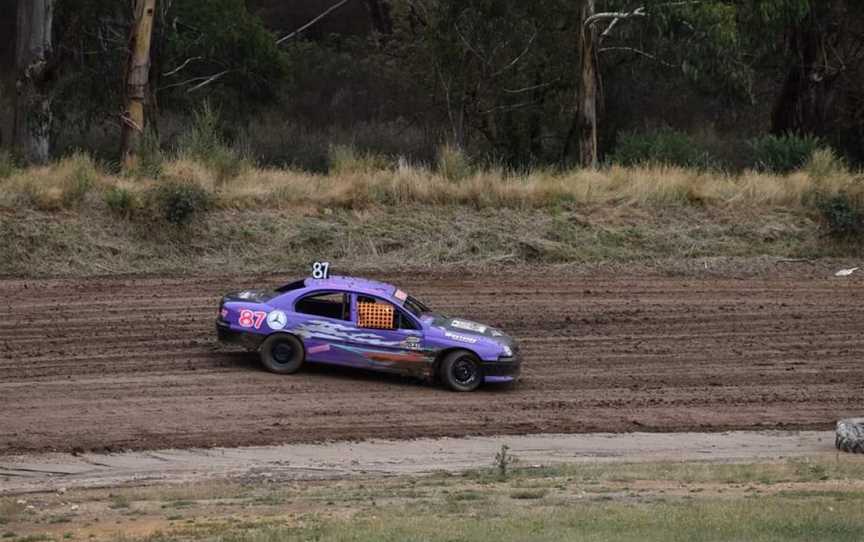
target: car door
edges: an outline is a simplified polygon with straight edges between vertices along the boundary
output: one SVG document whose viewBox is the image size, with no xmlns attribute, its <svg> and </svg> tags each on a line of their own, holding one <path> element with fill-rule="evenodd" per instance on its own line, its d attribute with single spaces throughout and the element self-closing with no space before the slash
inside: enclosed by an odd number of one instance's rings
<svg viewBox="0 0 864 542">
<path fill-rule="evenodd" d="M 384 299 L 362 294 L 354 294 L 352 298 L 352 319 L 357 330 L 349 340 L 350 346 L 365 358 L 367 368 L 380 371 L 419 376 L 427 373 L 431 364 L 427 354 L 423 347 L 423 334 L 421 324 L 402 309 Z"/>
<path fill-rule="evenodd" d="M 295 328 L 295 332 L 302 338 L 306 352 L 306 361 L 361 367 L 366 367 L 366 358 L 353 350 L 350 339 L 357 331 L 351 315 L 351 294 L 346 292 L 322 290 L 308 293 L 297 300 L 294 306 L 294 312 L 300 321 L 299 325 Z"/>
</svg>

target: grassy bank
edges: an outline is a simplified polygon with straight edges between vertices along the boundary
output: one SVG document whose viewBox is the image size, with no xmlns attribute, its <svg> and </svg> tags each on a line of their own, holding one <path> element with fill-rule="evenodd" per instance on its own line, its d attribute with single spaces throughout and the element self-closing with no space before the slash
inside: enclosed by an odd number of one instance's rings
<svg viewBox="0 0 864 542">
<path fill-rule="evenodd" d="M 859 458 L 845 456 L 836 460 L 804 460 L 742 465 L 686 463 L 611 465 L 594 464 L 508 470 L 504 475 L 495 469 L 429 476 L 319 482 L 279 481 L 275 478 L 237 482 L 211 482 L 188 485 L 81 491 L 0 499 L 4 537 L 11 541 L 101 539 L 155 542 L 212 540 L 220 541 L 331 540 L 337 541 L 422 540 L 436 541 L 583 540 L 603 541 L 734 540 L 762 541 L 859 540 L 864 524 L 864 466 Z"/>
<path fill-rule="evenodd" d="M 0 274 L 19 275 L 213 271 L 258 272 L 303 268 L 314 258 L 329 259 L 344 269 L 519 263 L 615 263 L 715 257 L 749 258 L 767 255 L 788 258 L 848 257 L 860 254 L 860 228 L 864 228 L 864 177 L 816 155 L 805 170 L 783 176 L 751 172 L 737 176 L 666 167 L 611 168 L 598 171 L 508 173 L 494 170 L 473 171 L 454 165 L 434 170 L 402 164 L 392 166 L 361 155 L 342 159 L 328 176 L 288 170 L 257 168 L 234 157 L 222 162 L 182 160 L 161 163 L 154 178 L 112 175 L 81 154 L 43 168 L 9 169 L 0 180 Z"/>
</svg>

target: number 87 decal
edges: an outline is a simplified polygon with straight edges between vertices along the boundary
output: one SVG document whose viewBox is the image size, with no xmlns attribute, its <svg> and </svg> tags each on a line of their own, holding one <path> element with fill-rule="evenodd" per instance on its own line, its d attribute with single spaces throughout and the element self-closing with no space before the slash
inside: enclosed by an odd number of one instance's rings
<svg viewBox="0 0 864 542">
<path fill-rule="evenodd" d="M 315 262 L 312 267 L 312 278 L 319 280 L 325 280 L 329 278 L 330 266 L 330 262 Z"/>
<path fill-rule="evenodd" d="M 254 312 L 247 309 L 241 311 L 238 323 L 241 327 L 248 328 L 260 329 L 267 316 L 267 312 L 257 311 Z"/>
</svg>

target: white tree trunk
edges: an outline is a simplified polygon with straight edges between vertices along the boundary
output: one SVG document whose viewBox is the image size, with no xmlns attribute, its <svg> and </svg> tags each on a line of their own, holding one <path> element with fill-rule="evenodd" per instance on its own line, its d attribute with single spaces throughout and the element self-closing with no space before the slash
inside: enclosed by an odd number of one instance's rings
<svg viewBox="0 0 864 542">
<path fill-rule="evenodd" d="M 52 120 L 50 91 L 48 87 L 51 76 L 49 68 L 53 51 L 52 42 L 54 0 L 19 0 L 17 12 L 16 69 L 16 96 L 14 137 L 16 146 L 26 159 L 39 163 L 46 162 L 50 157 L 50 140 Z"/>
<path fill-rule="evenodd" d="M 588 22 L 595 14 L 595 0 L 583 0 L 583 9 L 579 31 L 577 38 L 577 42 L 580 62 L 576 109 L 577 121 L 576 119 L 579 162 L 582 167 L 593 168 L 598 167 L 598 91 L 599 85 L 596 61 L 596 31 L 594 25 Z"/>
<path fill-rule="evenodd" d="M 149 91 L 149 76 L 151 61 L 151 46 L 155 15 L 156 0 L 137 0 L 136 9 L 136 20 L 132 30 L 132 50 L 127 71 L 126 106 L 122 121 L 121 149 L 123 166 L 128 169 L 134 169 L 138 165 L 140 149 L 145 131 L 145 108 Z"/>
</svg>

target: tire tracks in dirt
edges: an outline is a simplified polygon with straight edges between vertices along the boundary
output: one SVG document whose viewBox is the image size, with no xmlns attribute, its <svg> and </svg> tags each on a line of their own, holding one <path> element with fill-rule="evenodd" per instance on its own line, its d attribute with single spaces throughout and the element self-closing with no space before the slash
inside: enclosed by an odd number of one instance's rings
<svg viewBox="0 0 864 542">
<path fill-rule="evenodd" d="M 558 275 L 548 285 L 514 273 L 481 277 L 442 273 L 378 277 L 398 283 L 440 311 L 500 326 L 521 340 L 525 360 L 524 381 L 512 389 L 489 389 L 462 395 L 406 379 L 344 369 L 315 367 L 286 378 L 261 371 L 255 356 L 217 346 L 212 328 L 219 296 L 226 291 L 282 282 L 279 278 L 223 276 L 0 280 L 0 303 L 5 317 L 0 326 L 0 453 L 265 445 L 314 441 L 560 432 L 717 431 L 732 429 L 830 429 L 837 418 L 861 415 L 864 386 L 863 280 L 786 276 L 772 278 L 604 277 Z"/>
</svg>

